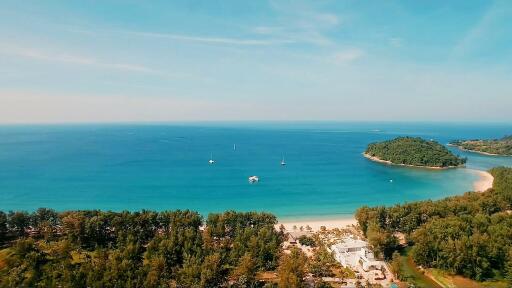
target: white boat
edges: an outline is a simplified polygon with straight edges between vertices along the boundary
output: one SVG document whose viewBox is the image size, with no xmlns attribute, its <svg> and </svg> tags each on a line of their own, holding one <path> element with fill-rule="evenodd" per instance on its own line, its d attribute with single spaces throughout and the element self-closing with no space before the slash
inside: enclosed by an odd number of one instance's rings
<svg viewBox="0 0 512 288">
<path fill-rule="evenodd" d="M 286 164 L 284 157 L 283 156 L 281 163 L 279 163 L 283 166 L 287 165 Z"/>
<path fill-rule="evenodd" d="M 250 184 L 256 183 L 259 182 L 259 177 L 257 176 L 252 176 L 248 177 L 248 180 Z"/>
<path fill-rule="evenodd" d="M 214 164 L 215 163 L 215 159 L 214 161 L 213 156 L 211 152 L 211 156 L 209 161 L 207 162 L 210 164 Z"/>
</svg>

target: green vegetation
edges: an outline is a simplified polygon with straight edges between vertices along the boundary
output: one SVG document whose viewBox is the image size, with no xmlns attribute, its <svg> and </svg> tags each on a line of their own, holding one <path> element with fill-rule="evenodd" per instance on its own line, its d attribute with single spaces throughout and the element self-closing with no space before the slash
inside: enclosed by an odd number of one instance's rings
<svg viewBox="0 0 512 288">
<path fill-rule="evenodd" d="M 410 249 L 405 249 L 402 255 L 397 252 L 394 255 L 392 263 L 392 269 L 398 269 L 399 272 L 398 279 L 414 285 L 414 287 L 423 288 L 441 288 L 441 286 L 437 283 L 428 277 L 421 271 L 417 267 L 412 258 L 410 254 Z"/>
<path fill-rule="evenodd" d="M 314 239 L 311 237 L 305 236 L 307 235 L 301 235 L 298 240 L 300 244 L 305 246 L 316 247 L 316 244 L 315 239 Z"/>
<path fill-rule="evenodd" d="M 424 167 L 436 167 L 441 168 L 450 167 L 454 167 L 462 165 L 466 162 L 466 159 L 457 156 L 450 152 L 447 148 L 435 141 L 427 141 L 421 138 L 405 137 L 398 137 L 398 138 L 391 140 L 369 144 L 365 152 L 366 155 L 380 159 L 378 160 L 388 161 L 394 164 Z"/>
<path fill-rule="evenodd" d="M 307 287 L 312 282 L 317 287 L 331 287 L 329 283 L 323 282 L 321 277 L 356 277 L 351 269 L 343 269 L 317 235 L 299 238 L 302 244 L 314 247 L 312 256 L 308 258 L 300 249 L 294 247 L 287 251 L 282 251 L 282 243 L 285 238 L 284 231 L 276 231 L 275 226 L 277 222 L 274 215 L 254 212 L 242 213 L 230 211 L 220 214 L 210 214 L 205 221 L 198 213 L 190 211 L 170 211 L 158 212 L 150 211 L 132 212 L 70 211 L 59 213 L 50 209 L 41 208 L 32 213 L 22 212 L 0 212 L 0 229 L 3 233 L 0 244 L 5 249 L 0 249 L 0 287 L 234 287 Z M 306 282 L 306 277 L 310 272 L 313 277 Z"/>
<path fill-rule="evenodd" d="M 279 288 L 297 287 L 298 288 L 306 286 L 304 279 L 306 272 L 306 268 L 307 258 L 302 251 L 297 248 L 292 248 L 290 254 L 285 254 L 282 258 L 280 263 L 278 272 L 279 276 Z"/>
<path fill-rule="evenodd" d="M 512 156 L 512 136 L 506 136 L 501 139 L 483 140 L 477 140 L 479 139 L 471 140 L 457 140 L 450 142 L 450 145 L 456 146 L 460 148 L 460 149 L 489 154 L 498 155 Z"/>
<path fill-rule="evenodd" d="M 468 192 L 461 196 L 456 196 L 437 201 L 423 201 L 389 207 L 361 207 L 356 213 L 356 218 L 365 234 L 374 233 L 373 237 L 378 239 L 388 237 L 394 238 L 391 234 L 398 232 L 404 233 L 412 246 L 411 255 L 414 262 L 424 267 L 438 268 L 450 273 L 462 275 L 479 281 L 489 279 L 504 279 L 512 283 L 512 168 L 499 167 L 491 169 L 490 173 L 494 176 L 493 188 L 483 193 Z M 372 244 L 383 253 L 394 249 L 395 241 L 387 241 L 380 245 Z"/>
<path fill-rule="evenodd" d="M 40 209 L 33 213 L 19 212 L 1 213 L 0 229 L 3 233 L 2 244 L 11 247 L 0 251 L 0 287 L 220 287 L 232 283 L 231 287 L 259 287 L 255 276 L 258 271 L 275 270 L 279 264 L 283 234 L 275 230 L 276 218 L 272 214 L 251 212 L 247 213 L 228 212 L 221 214 L 210 214 L 204 223 L 199 213 L 188 211 L 174 211 L 156 212 L 150 211 L 132 212 L 71 211 L 60 213 L 47 209 Z M 301 267 L 291 267 L 293 272 Z"/>
</svg>

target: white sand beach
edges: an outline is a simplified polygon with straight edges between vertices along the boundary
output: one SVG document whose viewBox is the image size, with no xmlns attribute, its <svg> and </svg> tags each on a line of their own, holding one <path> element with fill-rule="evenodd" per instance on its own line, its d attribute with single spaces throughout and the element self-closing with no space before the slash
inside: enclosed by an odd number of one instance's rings
<svg viewBox="0 0 512 288">
<path fill-rule="evenodd" d="M 473 170 L 474 172 L 478 174 L 480 178 L 476 181 L 473 184 L 474 190 L 478 192 L 483 192 L 492 187 L 494 179 L 494 177 L 488 172 L 487 171 Z"/>
<path fill-rule="evenodd" d="M 321 226 L 325 226 L 328 229 L 340 228 L 344 228 L 351 225 L 357 225 L 357 222 L 355 218 L 351 217 L 351 218 L 324 219 L 316 219 L 306 220 L 308 219 L 300 220 L 280 220 L 276 227 L 277 230 L 281 224 L 285 226 L 285 229 L 289 231 L 292 230 L 295 225 L 299 229 L 302 225 L 305 229 L 308 225 L 315 231 L 319 231 Z"/>
<path fill-rule="evenodd" d="M 296 219 L 298 220 L 289 219 L 279 220 L 278 224 L 276 224 L 276 229 L 279 229 L 280 225 L 284 225 L 286 230 L 292 231 L 294 226 L 298 229 L 302 226 L 305 230 L 307 226 L 311 227 L 313 231 L 319 231 L 321 226 L 325 226 L 327 229 L 342 228 L 353 225 L 357 225 L 357 220 L 353 217 L 348 218 L 343 218 L 321 219 Z M 473 183 L 474 191 L 483 192 L 492 187 L 494 178 L 489 172 L 485 171 L 478 170 L 472 169 L 468 169 L 479 175 L 479 179 Z"/>
<path fill-rule="evenodd" d="M 372 156 L 366 153 L 363 153 L 363 156 L 368 159 L 372 161 L 381 163 L 391 165 L 399 166 L 416 168 L 427 169 L 431 169 L 440 170 L 456 168 L 464 167 L 464 165 L 454 166 L 439 167 L 435 166 L 421 166 L 413 165 L 401 164 L 397 164 L 387 160 L 383 160 L 375 156 Z"/>
</svg>

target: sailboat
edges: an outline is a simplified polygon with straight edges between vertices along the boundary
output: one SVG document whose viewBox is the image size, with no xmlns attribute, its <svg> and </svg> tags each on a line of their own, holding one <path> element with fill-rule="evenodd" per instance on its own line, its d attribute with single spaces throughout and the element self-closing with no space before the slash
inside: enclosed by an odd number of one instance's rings
<svg viewBox="0 0 512 288">
<path fill-rule="evenodd" d="M 211 156 L 209 161 L 207 162 L 210 164 L 214 164 L 215 162 L 214 158 L 213 160 L 213 155 L 211 152 Z"/>
<path fill-rule="evenodd" d="M 284 157 L 284 155 L 280 164 L 283 166 L 287 165 L 286 164 Z"/>
</svg>

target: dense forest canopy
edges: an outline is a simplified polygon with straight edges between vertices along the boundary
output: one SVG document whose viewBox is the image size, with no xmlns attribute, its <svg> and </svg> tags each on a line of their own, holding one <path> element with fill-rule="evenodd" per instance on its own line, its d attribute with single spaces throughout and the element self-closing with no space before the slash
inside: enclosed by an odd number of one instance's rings
<svg viewBox="0 0 512 288">
<path fill-rule="evenodd" d="M 426 167 L 450 167 L 463 165 L 467 160 L 457 156 L 450 152 L 447 148 L 435 141 L 428 141 L 421 138 L 407 137 L 399 137 L 392 140 L 383 141 L 369 144 L 365 152 L 367 156 L 375 157 L 381 160 L 388 161 L 394 164 L 407 165 Z"/>
<path fill-rule="evenodd" d="M 275 270 L 278 266 L 283 233 L 275 230 L 276 218 L 272 214 L 251 212 L 246 213 L 230 212 L 209 215 L 205 222 L 197 212 L 187 211 L 171 211 L 157 212 L 151 211 L 131 212 L 73 211 L 58 213 L 52 210 L 42 208 L 32 213 L 22 212 L 0 212 L 0 243 L 9 248 L 0 251 L 0 287 L 223 287 L 230 281 L 232 287 L 256 287 L 255 276 L 256 271 Z"/>
<path fill-rule="evenodd" d="M 412 256 L 416 263 L 425 267 L 438 268 L 479 280 L 496 278 L 500 279 L 505 278 L 512 283 L 512 168 L 499 167 L 491 169 L 490 173 L 494 176 L 493 188 L 482 193 L 468 192 L 461 196 L 455 196 L 436 201 L 422 201 L 388 207 L 361 207 L 356 213 L 356 217 L 363 231 L 374 245 L 390 257 L 397 245 L 393 235 L 397 232 L 404 233 L 412 246 Z"/>
<path fill-rule="evenodd" d="M 456 146 L 462 149 L 472 151 L 485 153 L 499 155 L 503 155 L 512 156 L 512 135 L 506 136 L 500 139 L 480 140 L 481 139 L 467 140 L 457 140 L 450 142 L 451 145 Z"/>
</svg>

